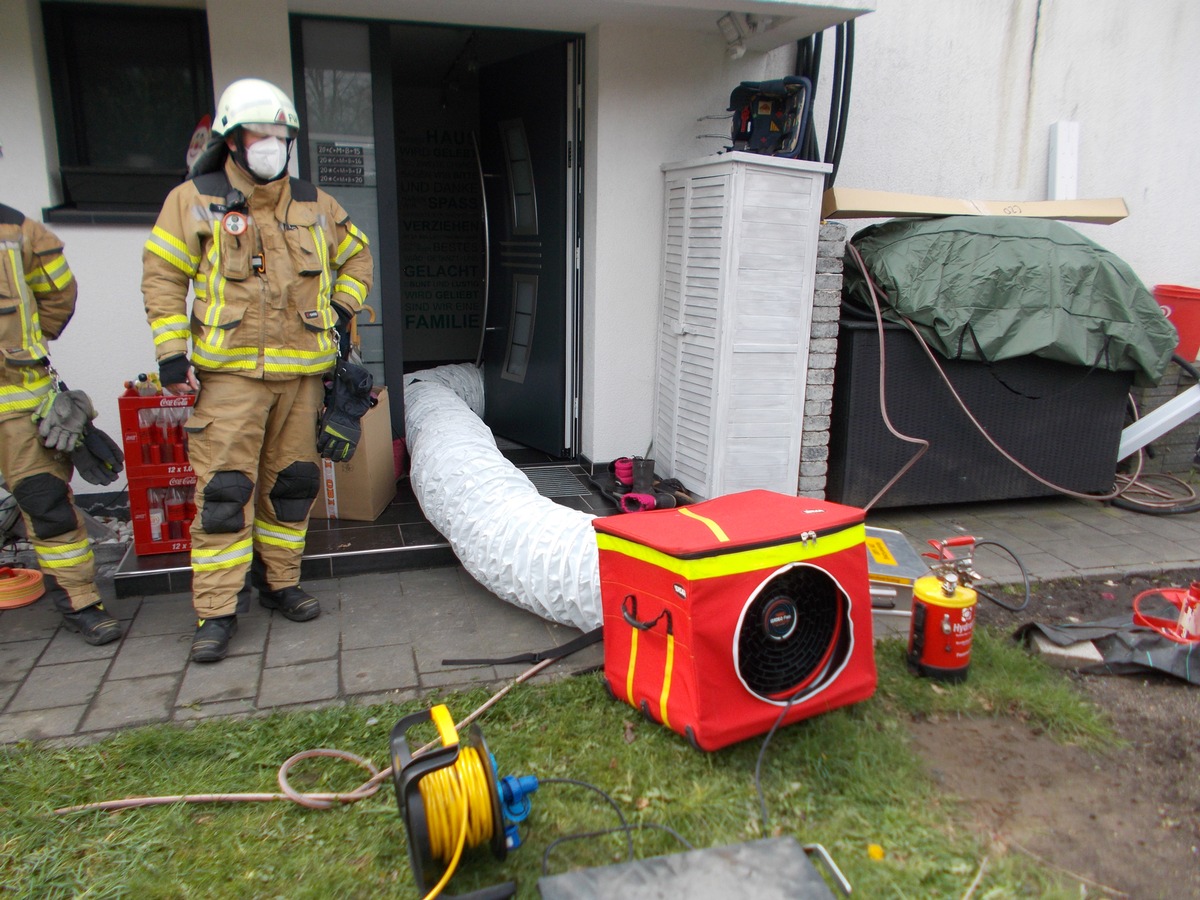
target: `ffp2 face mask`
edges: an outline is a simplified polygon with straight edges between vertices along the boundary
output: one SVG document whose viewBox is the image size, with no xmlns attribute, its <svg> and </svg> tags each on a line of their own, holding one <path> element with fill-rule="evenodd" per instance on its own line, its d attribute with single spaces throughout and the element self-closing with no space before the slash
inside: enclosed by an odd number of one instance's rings
<svg viewBox="0 0 1200 900">
<path fill-rule="evenodd" d="M 252 173 L 265 181 L 272 181 L 281 175 L 287 162 L 288 155 L 286 142 L 280 138 L 268 137 L 256 142 L 246 149 L 247 166 Z"/>
</svg>

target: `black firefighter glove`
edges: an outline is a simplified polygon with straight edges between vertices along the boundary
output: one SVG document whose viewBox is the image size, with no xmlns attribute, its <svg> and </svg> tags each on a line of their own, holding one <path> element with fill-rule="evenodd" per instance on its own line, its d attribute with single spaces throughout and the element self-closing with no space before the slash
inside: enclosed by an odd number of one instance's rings
<svg viewBox="0 0 1200 900">
<path fill-rule="evenodd" d="M 84 430 L 82 441 L 70 454 L 72 463 L 80 476 L 90 483 L 98 485 L 107 485 L 115 481 L 123 469 L 124 455 L 119 446 L 103 431 L 88 423 Z"/>
<path fill-rule="evenodd" d="M 331 376 L 327 376 L 325 383 L 325 409 L 320 420 L 317 443 L 318 452 L 323 457 L 334 461 L 345 462 L 352 458 L 361 436 L 360 419 L 377 401 L 371 395 L 373 377 L 368 369 L 345 360 L 339 360 Z"/>
<path fill-rule="evenodd" d="M 164 360 L 159 361 L 159 380 L 164 389 L 179 384 L 186 384 L 191 364 L 186 354 L 180 354 Z"/>
</svg>

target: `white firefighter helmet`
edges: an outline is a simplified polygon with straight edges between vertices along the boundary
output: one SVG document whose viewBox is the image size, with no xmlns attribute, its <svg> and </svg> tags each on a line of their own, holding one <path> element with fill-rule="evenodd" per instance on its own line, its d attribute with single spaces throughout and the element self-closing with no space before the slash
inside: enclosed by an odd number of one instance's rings
<svg viewBox="0 0 1200 900">
<path fill-rule="evenodd" d="M 275 134 L 280 137 L 293 138 L 297 136 L 300 124 L 298 115 L 292 102 L 283 91 L 271 83 L 259 79 L 247 78 L 232 82 L 223 92 L 217 105 L 212 131 L 216 134 L 227 136 L 237 127 L 247 127 L 259 132 Z"/>
</svg>

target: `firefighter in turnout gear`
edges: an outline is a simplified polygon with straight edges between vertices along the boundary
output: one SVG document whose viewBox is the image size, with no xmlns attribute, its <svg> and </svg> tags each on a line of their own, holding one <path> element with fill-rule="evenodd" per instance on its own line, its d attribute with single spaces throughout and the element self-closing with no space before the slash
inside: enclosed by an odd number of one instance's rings
<svg viewBox="0 0 1200 900">
<path fill-rule="evenodd" d="M 186 181 L 170 192 L 144 249 L 142 288 L 164 391 L 198 394 L 188 426 L 189 458 L 197 477 L 191 556 L 194 606 L 198 617 L 190 658 L 203 663 L 224 659 L 237 624 L 238 595 L 249 577 L 262 605 L 294 621 L 309 621 L 320 613 L 318 601 L 298 585 L 310 508 L 321 484 L 317 436 L 324 392 L 322 378 L 334 368 L 342 335 L 362 306 L 372 282 L 372 261 L 367 238 L 333 197 L 305 181 L 288 177 L 287 164 L 300 122 L 292 103 L 280 89 L 264 81 L 244 78 L 229 85 L 218 102 L 211 140 Z M 189 283 L 195 289 L 190 315 L 187 306 Z"/>
<path fill-rule="evenodd" d="M 106 644 L 121 637 L 120 623 L 104 610 L 94 581 L 95 563 L 84 520 L 74 504 L 69 484 L 72 474 L 70 451 L 82 434 L 85 416 L 78 421 L 79 435 L 56 434 L 53 448 L 45 445 L 33 416 L 55 400 L 57 386 L 50 370 L 46 341 L 58 338 L 76 309 L 77 285 L 63 252 L 63 243 L 42 224 L 0 204 L 0 343 L 5 363 L 0 378 L 0 471 L 18 504 L 42 573 L 46 594 L 63 616 L 65 626 L 91 644 Z"/>
</svg>

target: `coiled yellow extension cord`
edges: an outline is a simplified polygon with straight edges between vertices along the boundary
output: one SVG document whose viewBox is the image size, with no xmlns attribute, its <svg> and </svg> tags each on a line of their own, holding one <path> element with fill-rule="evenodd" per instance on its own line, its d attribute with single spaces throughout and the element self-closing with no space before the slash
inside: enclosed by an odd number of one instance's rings
<svg viewBox="0 0 1200 900">
<path fill-rule="evenodd" d="M 476 847 L 490 840 L 499 824 L 494 821 L 489 781 L 492 777 L 490 762 L 486 764 L 474 746 L 462 746 L 454 764 L 433 771 L 422 777 L 417 786 L 425 808 L 428 836 L 432 855 L 446 865 L 443 876 L 423 900 L 431 900 L 439 895 L 453 875 L 465 846 Z"/>
</svg>

